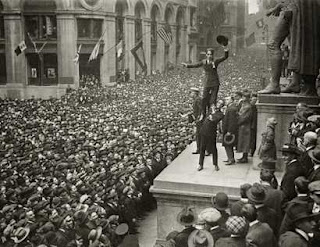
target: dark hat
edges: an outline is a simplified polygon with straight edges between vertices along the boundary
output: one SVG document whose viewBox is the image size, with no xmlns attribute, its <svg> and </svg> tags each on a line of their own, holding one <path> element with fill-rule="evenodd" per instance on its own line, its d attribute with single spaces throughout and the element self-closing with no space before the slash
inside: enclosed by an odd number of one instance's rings
<svg viewBox="0 0 320 247">
<path fill-rule="evenodd" d="M 266 190 L 262 185 L 258 183 L 254 183 L 252 187 L 247 191 L 247 196 L 249 200 L 255 203 L 257 203 L 259 204 L 264 202 L 266 198 Z"/>
<path fill-rule="evenodd" d="M 311 159 L 318 164 L 320 164 L 320 148 L 316 147 L 317 148 L 308 151 L 308 154 Z"/>
<path fill-rule="evenodd" d="M 211 201 L 214 207 L 219 210 L 225 210 L 227 209 L 229 204 L 228 200 L 228 196 L 223 192 L 220 192 L 215 195 L 217 196 L 213 196 L 211 199 Z"/>
<path fill-rule="evenodd" d="M 282 152 L 285 153 L 299 154 L 299 150 L 298 149 L 295 145 L 289 144 L 284 144 L 281 149 Z"/>
<path fill-rule="evenodd" d="M 272 160 L 262 160 L 262 162 L 258 164 L 258 167 L 261 169 L 263 169 L 271 171 L 275 171 L 276 163 L 276 161 Z"/>
<path fill-rule="evenodd" d="M 230 145 L 234 144 L 235 140 L 236 139 L 235 134 L 228 133 L 224 135 L 224 139 L 223 140 L 225 144 Z"/>
<path fill-rule="evenodd" d="M 181 212 L 177 215 L 177 219 L 178 223 L 184 226 L 189 226 L 193 225 L 196 221 L 197 217 L 196 213 L 191 209 L 193 208 L 188 207 L 184 207 Z"/>
<path fill-rule="evenodd" d="M 294 204 L 287 210 L 287 214 L 293 223 L 295 223 L 301 220 L 308 219 L 316 218 L 319 219 L 320 217 L 320 213 L 313 214 L 309 211 L 308 207 L 306 207 L 302 204 Z"/>
<path fill-rule="evenodd" d="M 217 36 L 217 39 L 216 39 L 218 43 L 224 46 L 228 45 L 228 38 L 226 36 L 221 35 Z"/>
<path fill-rule="evenodd" d="M 205 230 L 197 230 L 199 229 L 195 230 L 189 235 L 188 240 L 188 247 L 200 247 L 198 246 L 205 247 L 213 247 L 214 245 L 214 241 L 213 237 L 210 232 L 209 232 Z"/>
</svg>

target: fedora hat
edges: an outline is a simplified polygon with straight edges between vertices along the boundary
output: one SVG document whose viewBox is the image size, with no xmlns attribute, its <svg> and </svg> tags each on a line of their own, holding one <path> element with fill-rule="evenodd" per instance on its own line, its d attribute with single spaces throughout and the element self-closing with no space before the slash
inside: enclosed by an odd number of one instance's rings
<svg viewBox="0 0 320 247">
<path fill-rule="evenodd" d="M 320 164 L 320 148 L 318 147 L 314 148 L 316 149 L 310 150 L 308 152 L 309 157 L 315 162 L 315 163 Z"/>
<path fill-rule="evenodd" d="M 217 39 L 216 39 L 219 44 L 224 46 L 228 45 L 228 38 L 226 36 L 221 35 L 217 36 Z"/>
<path fill-rule="evenodd" d="M 181 212 L 177 215 L 177 222 L 182 225 L 185 226 L 189 226 L 193 225 L 196 221 L 197 220 L 197 216 L 193 210 L 189 207 L 184 207 Z"/>
<path fill-rule="evenodd" d="M 10 238 L 17 244 L 23 242 L 28 236 L 30 232 L 30 228 L 26 227 L 21 227 L 17 228 L 14 232 L 14 236 Z"/>
<path fill-rule="evenodd" d="M 95 243 L 98 239 L 99 240 L 102 234 L 102 227 L 100 226 L 95 229 L 93 229 L 89 232 L 88 237 L 89 243 L 89 247 L 97 246 L 95 244 Z"/>
<path fill-rule="evenodd" d="M 263 169 L 271 171 L 275 171 L 276 163 L 276 161 L 272 160 L 262 160 L 262 162 L 258 164 L 258 167 L 261 169 Z"/>
<path fill-rule="evenodd" d="M 197 230 L 199 229 L 195 230 L 189 235 L 188 240 L 188 247 L 212 247 L 214 246 L 214 242 L 213 237 L 208 231 L 204 230 Z"/>
<path fill-rule="evenodd" d="M 295 223 L 301 220 L 308 219 L 315 219 L 313 218 L 319 219 L 320 217 L 320 213 L 311 214 L 308 208 L 301 204 L 294 204 L 288 209 L 287 213 L 288 217 L 292 220 L 293 223 Z"/>
<path fill-rule="evenodd" d="M 236 138 L 235 135 L 236 134 L 228 133 L 226 135 L 225 133 L 223 140 L 225 144 L 230 145 L 234 144 Z"/>
<path fill-rule="evenodd" d="M 247 195 L 248 199 L 254 203 L 255 203 L 259 204 L 264 202 L 266 198 L 266 190 L 262 185 L 258 183 L 254 183 L 252 187 L 247 191 Z"/>
</svg>

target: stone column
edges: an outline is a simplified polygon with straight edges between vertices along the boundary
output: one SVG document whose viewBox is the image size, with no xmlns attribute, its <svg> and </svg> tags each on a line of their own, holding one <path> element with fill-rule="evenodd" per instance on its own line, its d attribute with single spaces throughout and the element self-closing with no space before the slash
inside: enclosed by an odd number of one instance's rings
<svg viewBox="0 0 320 247">
<path fill-rule="evenodd" d="M 165 44 L 163 40 L 162 40 L 159 35 L 157 38 L 157 58 L 156 69 L 162 72 L 165 70 Z M 165 23 L 161 22 L 158 22 L 157 28 L 158 30 L 162 27 L 164 27 Z"/>
<path fill-rule="evenodd" d="M 104 42 L 104 46 L 103 55 L 101 58 L 100 63 L 100 76 L 102 85 L 109 85 L 114 82 L 116 82 L 116 27 L 116 20 L 115 16 L 106 16 L 103 27 L 102 29 L 105 30 L 105 27 L 108 27 L 107 32 L 106 31 L 103 38 Z"/>
<path fill-rule="evenodd" d="M 177 62 L 185 62 L 187 58 L 187 54 L 189 54 L 189 47 L 188 40 L 187 25 L 183 25 L 181 28 L 181 42 L 180 59 L 182 60 Z"/>
<path fill-rule="evenodd" d="M 133 16 L 125 16 L 124 26 L 125 38 L 125 54 L 126 68 L 130 70 L 129 71 L 130 79 L 135 79 L 135 60 L 130 50 L 134 47 L 135 43 L 135 17 Z"/>
<path fill-rule="evenodd" d="M 58 29 L 57 38 L 57 45 L 58 67 L 58 74 L 59 78 L 58 82 L 60 86 L 65 85 L 67 86 L 72 85 L 77 88 L 79 85 L 79 64 L 74 64 L 73 60 L 76 54 L 78 48 L 77 45 L 76 21 L 74 16 L 70 14 L 57 14 L 57 31 Z"/>
<path fill-rule="evenodd" d="M 170 24 L 172 36 L 172 43 L 170 44 L 169 51 L 169 61 L 174 64 L 176 64 L 176 37 L 177 39 L 176 35 L 177 25 L 173 24 L 171 26 Z"/>
<path fill-rule="evenodd" d="M 4 16 L 5 36 L 5 49 L 6 63 L 7 83 L 7 87 L 13 88 L 22 87 L 27 84 L 26 67 L 26 57 L 24 53 L 17 56 L 14 51 L 18 45 L 21 41 L 25 40 L 20 12 L 16 13 L 17 12 L 11 13 L 10 12 Z M 8 96 L 10 97 L 19 98 L 23 97 L 18 90 L 12 90 L 10 95 L 8 88 Z"/>
<path fill-rule="evenodd" d="M 151 64 L 151 26 L 151 19 L 144 19 L 143 22 L 143 47 L 145 55 L 145 58 L 147 66 L 147 74 L 151 74 L 151 69 L 152 71 Z"/>
</svg>

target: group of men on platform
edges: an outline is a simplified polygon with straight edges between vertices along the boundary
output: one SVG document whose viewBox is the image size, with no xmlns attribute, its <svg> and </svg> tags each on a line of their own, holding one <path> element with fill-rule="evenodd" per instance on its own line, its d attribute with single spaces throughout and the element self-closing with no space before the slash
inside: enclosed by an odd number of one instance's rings
<svg viewBox="0 0 320 247">
<path fill-rule="evenodd" d="M 189 117 L 189 121 L 194 121 L 196 126 L 196 136 L 197 150 L 192 154 L 200 154 L 198 170 L 199 171 L 203 169 L 203 164 L 206 151 L 212 155 L 213 159 L 213 163 L 215 170 L 219 170 L 217 149 L 216 147 L 217 133 L 218 129 L 222 135 L 222 143 L 225 148 L 228 159 L 225 165 L 235 165 L 234 148 L 239 152 L 243 153 L 242 158 L 238 159 L 238 163 L 247 163 L 249 154 L 254 155 L 256 148 L 257 114 L 257 110 L 255 104 L 258 96 L 247 91 L 243 92 L 238 91 L 227 97 L 223 100 L 218 100 L 218 102 L 210 107 L 210 112 L 205 118 L 203 111 L 201 111 L 203 102 L 199 94 L 199 89 L 195 87 L 191 88 L 193 101 L 193 111 Z"/>
<path fill-rule="evenodd" d="M 249 246 L 266 247 L 289 247 L 293 246 L 310 247 L 319 246 L 320 240 L 320 133 L 320 115 L 316 115 L 303 103 L 299 103 L 292 122 L 289 127 L 289 134 L 293 136 L 292 143 L 288 143 L 282 146 L 281 150 L 285 166 L 285 171 L 280 182 L 275 178 L 276 163 L 275 159 L 263 159 L 259 165 L 260 169 L 259 182 L 252 184 L 244 184 L 240 186 L 240 193 L 241 199 L 232 203 L 228 203 L 228 196 L 221 192 L 212 197 L 212 207 L 203 210 L 197 215 L 191 208 L 184 208 L 178 216 L 178 222 L 186 227 L 183 231 L 170 233 L 167 239 L 171 246 L 178 247 L 186 246 L 185 243 L 189 243 L 188 247 L 224 247 L 228 246 L 239 247 Z"/>
</svg>

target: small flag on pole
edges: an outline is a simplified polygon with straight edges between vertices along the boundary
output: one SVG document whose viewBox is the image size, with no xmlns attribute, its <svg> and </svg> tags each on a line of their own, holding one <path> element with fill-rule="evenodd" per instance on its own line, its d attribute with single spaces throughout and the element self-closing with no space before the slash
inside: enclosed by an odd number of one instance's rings
<svg viewBox="0 0 320 247">
<path fill-rule="evenodd" d="M 88 61 L 89 62 L 93 60 L 97 59 L 99 53 L 101 38 L 100 38 L 92 51 Z"/>
<path fill-rule="evenodd" d="M 246 43 L 247 47 L 248 47 L 255 43 L 255 33 L 254 32 L 250 34 L 246 39 Z"/>
<path fill-rule="evenodd" d="M 172 42 L 172 35 L 171 30 L 169 25 L 165 25 L 167 26 L 161 27 L 158 31 L 157 29 L 157 33 L 163 41 L 167 44 L 173 43 Z"/>
<path fill-rule="evenodd" d="M 14 51 L 15 51 L 15 52 L 17 56 L 21 54 L 24 50 L 26 50 L 27 47 L 26 46 L 25 41 L 21 41 Z"/>
<path fill-rule="evenodd" d="M 117 58 L 120 58 L 122 56 L 123 50 L 123 40 L 122 40 L 117 44 L 116 48 Z"/>
<path fill-rule="evenodd" d="M 51 19 L 49 16 L 47 16 L 45 17 L 46 23 L 46 35 L 50 36 L 51 35 L 53 34 L 53 27 Z"/>
<path fill-rule="evenodd" d="M 258 27 L 259 28 L 263 28 L 264 26 L 264 19 L 262 18 L 256 21 L 257 28 Z"/>
<path fill-rule="evenodd" d="M 77 52 L 74 59 L 73 60 L 74 63 L 77 64 L 79 63 L 80 52 L 82 47 L 82 44 L 80 44 L 78 48 Z"/>
</svg>

